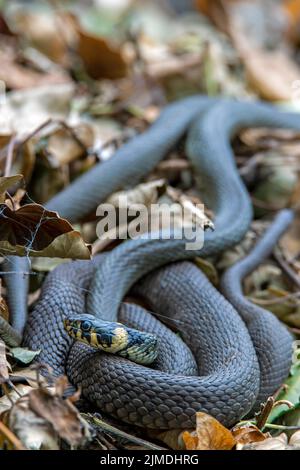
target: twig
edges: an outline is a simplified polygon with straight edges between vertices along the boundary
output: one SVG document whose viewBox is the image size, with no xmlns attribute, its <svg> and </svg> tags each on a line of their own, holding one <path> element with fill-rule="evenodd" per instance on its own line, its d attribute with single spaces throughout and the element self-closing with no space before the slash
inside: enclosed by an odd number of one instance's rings
<svg viewBox="0 0 300 470">
<path fill-rule="evenodd" d="M 286 431 L 291 430 L 300 430 L 300 425 L 298 426 L 290 426 L 280 425 L 276 424 L 266 423 L 264 427 L 266 428 L 280 430 Z"/>
<path fill-rule="evenodd" d="M 273 254 L 274 259 L 275 259 L 281 268 L 294 284 L 300 289 L 300 278 L 296 273 L 289 265 L 279 253 L 275 250 Z"/>
<path fill-rule="evenodd" d="M 256 419 L 256 424 L 259 429 L 263 429 L 272 410 L 274 405 L 274 399 L 273 397 L 269 397 L 264 405 Z"/>
<path fill-rule="evenodd" d="M 10 174 L 13 160 L 14 150 L 16 142 L 16 137 L 17 136 L 13 135 L 10 140 L 7 148 L 7 152 L 5 165 L 4 176 L 9 176 Z"/>
<path fill-rule="evenodd" d="M 22 443 L 15 435 L 4 423 L 0 421 L 0 433 L 1 433 L 12 443 L 16 450 L 28 450 Z"/>
<path fill-rule="evenodd" d="M 273 305 L 282 304 L 286 302 L 288 300 L 297 300 L 300 296 L 300 292 L 293 292 L 295 293 L 288 294 L 282 297 L 271 299 L 261 299 L 253 297 L 249 297 L 250 301 L 258 305 L 266 306 Z"/>
<path fill-rule="evenodd" d="M 129 434 L 109 424 L 97 417 L 88 414 L 83 416 L 92 424 L 93 423 L 104 431 L 115 436 L 122 438 L 128 441 L 144 447 L 148 449 L 157 450 L 165 450 L 165 448 L 156 445 L 150 442 Z"/>
</svg>

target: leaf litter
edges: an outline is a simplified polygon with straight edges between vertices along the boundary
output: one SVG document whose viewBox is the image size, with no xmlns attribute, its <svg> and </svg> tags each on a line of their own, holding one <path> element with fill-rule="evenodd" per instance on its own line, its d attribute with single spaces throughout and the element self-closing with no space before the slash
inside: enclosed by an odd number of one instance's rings
<svg viewBox="0 0 300 470">
<path fill-rule="evenodd" d="M 77 0 L 71 9 L 58 2 L 51 2 L 43 8 L 36 8 L 34 3 L 25 7 L 13 2 L 1 9 L 0 34 L 1 84 L 6 92 L 1 104 L 0 135 L 0 200 L 1 220 L 0 253 L 3 258 L 10 254 L 34 257 L 32 265 L 38 274 L 32 284 L 30 299 L 36 299 L 45 274 L 64 259 L 90 258 L 90 243 L 94 253 L 109 248 L 109 244 L 96 238 L 96 220 L 93 215 L 74 227 L 54 213 L 44 210 L 43 203 L 97 163 L 112 157 L 114 151 L 130 138 L 145 130 L 156 118 L 166 103 L 194 93 L 219 94 L 250 99 L 257 97 L 276 102 L 291 110 L 299 110 L 299 33 L 300 11 L 295 2 L 260 1 L 196 0 L 197 10 L 178 17 L 171 9 L 146 2 L 125 2 L 122 8 L 111 9 L 101 0 L 87 5 Z M 198 410 L 195 430 L 157 432 L 126 426 L 108 416 L 101 416 L 93 409 L 80 413 L 84 408 L 78 394 L 70 397 L 66 378 L 52 379 L 49 384 L 34 367 L 28 368 L 38 352 L 8 344 L 0 330 L 0 448 L 30 449 L 89 448 L 114 449 L 121 448 L 158 449 L 160 440 L 166 448 L 195 450 L 214 449 L 299 449 L 300 403 L 300 369 L 297 360 L 280 392 L 268 401 L 258 415 L 229 429 L 224 428 L 217 420 Z M 216 259 L 195 261 L 217 287 L 223 271 L 247 253 L 268 224 L 268 219 L 279 208 L 298 204 L 300 189 L 299 168 L 299 133 L 281 130 L 253 129 L 242 131 L 233 144 L 240 173 L 249 187 L 255 210 L 255 219 L 243 242 Z M 281 241 L 273 255 L 245 280 L 244 289 L 248 298 L 276 314 L 300 338 L 299 284 L 300 278 L 299 213 L 295 223 Z M 132 208 L 139 203 L 178 203 L 196 213 L 200 224 L 213 225 L 214 213 L 196 210 L 202 196 L 194 190 L 195 176 L 180 144 L 141 184 L 124 192 Z M 0 300 L 0 320 L 8 324 L 10 318 L 3 285 Z M 109 201 L 116 204 L 120 193 L 110 195 Z M 273 21 L 266 22 L 266 11 L 271 15 Z"/>
</svg>

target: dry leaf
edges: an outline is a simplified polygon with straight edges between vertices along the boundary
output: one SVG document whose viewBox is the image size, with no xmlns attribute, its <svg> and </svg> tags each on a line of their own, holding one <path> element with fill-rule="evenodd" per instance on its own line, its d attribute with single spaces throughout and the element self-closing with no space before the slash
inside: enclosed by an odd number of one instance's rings
<svg viewBox="0 0 300 470">
<path fill-rule="evenodd" d="M 6 254 L 15 254 L 21 256 L 29 254 L 32 256 L 43 256 L 68 258 L 89 259 L 90 255 L 89 247 L 85 244 L 79 232 L 74 231 L 71 225 L 65 219 L 61 219 L 56 212 L 46 210 L 43 206 L 36 204 L 31 204 L 25 205 L 15 211 L 11 210 L 6 204 L 0 204 L 1 215 L 0 236 L 0 252 Z"/>
<path fill-rule="evenodd" d="M 84 423 L 76 409 L 69 400 L 64 400 L 60 397 L 56 395 L 51 395 L 46 389 L 37 389 L 30 392 L 29 397 L 29 407 L 35 414 L 47 422 L 52 425 L 54 432 L 73 447 L 83 443 L 87 437 L 88 431 L 88 427 Z"/>
<path fill-rule="evenodd" d="M 66 381 L 64 380 L 53 390 L 40 387 L 33 389 L 27 386 L 25 389 L 28 393 L 17 399 L 14 404 L 5 410 L 5 416 L 2 414 L 1 418 L 4 419 L 11 432 L 15 434 L 25 447 L 29 449 L 59 449 L 59 442 L 61 438 L 72 447 L 76 447 L 84 445 L 90 438 L 89 426 L 80 415 L 75 407 L 68 399 L 64 400 L 61 395 L 56 392 L 65 388 Z M 13 393 L 9 396 L 12 400 Z M 0 410 L 2 400 L 0 398 Z"/>
<path fill-rule="evenodd" d="M 40 86 L 24 90 L 20 90 L 7 93 L 5 101 L 2 105 L 2 112 L 6 119 L 1 120 L 0 130 L 1 134 L 5 133 L 9 134 L 16 131 L 20 138 L 28 134 L 33 132 L 40 126 L 50 119 L 57 120 L 64 120 L 68 117 L 73 96 L 75 91 L 75 87 L 73 83 L 63 83 L 65 84 Z"/>
<path fill-rule="evenodd" d="M 82 30 L 79 30 L 79 39 L 77 51 L 82 60 L 87 71 L 90 76 L 95 79 L 101 79 L 105 78 L 112 79 L 117 79 L 125 77 L 127 73 L 127 64 L 123 58 L 120 50 L 109 44 L 107 40 L 98 36 L 93 35 Z"/>
<path fill-rule="evenodd" d="M 298 431 L 296 431 L 291 437 L 289 443 L 291 445 L 300 447 L 300 430 Z"/>
<path fill-rule="evenodd" d="M 8 88 L 17 90 L 29 88 L 33 88 L 37 86 L 59 84 L 70 82 L 70 79 L 68 75 L 62 71 L 56 71 L 45 73 L 39 72 L 24 66 L 16 62 L 16 58 L 9 53 L 2 50 L 0 53 L 1 68 L 0 69 L 0 79 L 5 83 Z"/>
<path fill-rule="evenodd" d="M 142 204 L 148 207 L 152 204 L 157 202 L 160 196 L 165 193 L 166 189 L 166 184 L 165 180 L 161 179 L 146 183 L 142 183 L 138 185 L 132 189 L 125 191 L 121 191 L 114 193 L 108 198 L 106 202 L 113 205 L 118 208 L 122 202 L 126 201 L 126 205 L 131 207 L 137 204 Z"/>
<path fill-rule="evenodd" d="M 77 37 L 73 26 L 67 15 L 61 14 L 51 14 L 50 12 L 44 13 L 29 11 L 26 9 L 19 9 L 13 16 L 12 20 L 14 27 L 18 34 L 20 34 L 34 47 L 52 60 L 65 66 L 67 66 L 69 62 L 68 57 L 68 45 L 72 45 Z"/>
<path fill-rule="evenodd" d="M 20 397 L 21 396 L 28 394 L 29 391 L 32 390 L 32 387 L 27 385 L 20 384 L 16 384 L 15 389 L 10 391 L 9 397 L 8 399 L 7 395 L 3 395 L 0 399 L 0 421 L 1 421 L 3 413 L 10 409 L 12 407 L 13 403 L 17 401 Z M 13 372 L 11 375 L 14 376 Z"/>
<path fill-rule="evenodd" d="M 286 52 L 280 51 L 269 52 L 257 49 L 251 47 L 250 43 L 246 44 L 246 39 L 243 39 L 244 44 L 242 49 L 240 48 L 241 57 L 244 63 L 249 83 L 258 93 L 264 99 L 272 101 L 290 101 L 292 98 L 292 91 L 291 86 L 293 82 L 299 79 L 300 73 L 300 68 L 287 56 Z M 236 43 L 243 43 L 240 37 L 236 39 Z M 269 72 L 266 74 L 266 69 Z"/>
<path fill-rule="evenodd" d="M 48 138 L 48 142 L 45 151 L 53 157 L 59 166 L 70 163 L 83 155 L 84 149 L 76 140 L 67 129 L 62 127 L 53 132 Z M 90 125 L 84 123 L 72 128 L 72 131 L 82 143 L 85 148 L 87 149 L 92 146 L 94 139 L 93 129 Z"/>
<path fill-rule="evenodd" d="M 21 174 L 17 175 L 4 177 L 0 177 L 0 203 L 4 203 L 6 199 L 6 191 L 19 182 L 23 179 L 23 176 Z"/>
<path fill-rule="evenodd" d="M 265 434 L 260 431 L 253 423 L 248 425 L 242 425 L 244 426 L 239 425 L 232 429 L 232 433 L 236 441 L 237 445 L 236 444 L 237 450 L 242 450 L 243 446 L 248 444 L 253 443 L 265 441 L 269 437 L 270 437 L 269 433 Z"/>
<path fill-rule="evenodd" d="M 183 431 L 179 429 L 173 429 L 164 431 L 150 430 L 149 428 L 148 433 L 151 438 L 160 440 L 173 450 L 185 450 L 186 448 L 182 437 L 183 433 Z"/>
<path fill-rule="evenodd" d="M 187 450 L 230 450 L 235 446 L 236 442 L 233 434 L 214 418 L 207 414 L 199 411 L 196 415 L 196 431 L 191 432 L 185 431 L 182 436 L 184 442 Z"/>
<path fill-rule="evenodd" d="M 246 445 L 241 448 L 244 450 L 286 450 L 288 447 L 288 439 L 286 434 L 282 433 L 277 437 L 272 437 L 268 438 L 261 442 L 257 442 L 249 444 Z"/>
</svg>

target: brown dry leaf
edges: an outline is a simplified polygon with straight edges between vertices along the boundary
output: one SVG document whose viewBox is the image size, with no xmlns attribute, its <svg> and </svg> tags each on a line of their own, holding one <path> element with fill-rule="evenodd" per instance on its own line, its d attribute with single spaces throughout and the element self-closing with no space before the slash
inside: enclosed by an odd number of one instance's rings
<svg viewBox="0 0 300 470">
<path fill-rule="evenodd" d="M 4 203 L 6 198 L 6 191 L 17 183 L 21 181 L 23 178 L 24 177 L 20 174 L 17 175 L 4 177 L 0 177 L 0 203 Z"/>
<path fill-rule="evenodd" d="M 269 433 L 265 434 L 260 431 L 255 425 L 249 424 L 250 425 L 237 426 L 232 429 L 232 433 L 236 441 L 237 445 L 236 444 L 237 450 L 242 450 L 243 446 L 251 443 L 255 443 L 264 441 L 270 437 Z"/>
<path fill-rule="evenodd" d="M 300 229 L 300 215 L 298 210 L 296 217 L 288 231 L 284 234 L 280 241 L 280 245 L 287 259 L 291 259 L 296 256 L 297 256 L 300 251 L 300 241 L 299 237 Z"/>
<path fill-rule="evenodd" d="M 72 45 L 72 44 L 76 38 L 74 27 L 68 16 L 69 15 L 59 14 L 41 13 L 29 11 L 25 9 L 21 9 L 14 14 L 12 19 L 14 27 L 18 34 L 20 34 L 34 47 L 55 62 L 67 66 L 68 64 L 68 45 Z"/>
<path fill-rule="evenodd" d="M 26 367 L 21 369 L 21 370 L 13 372 L 10 375 L 16 379 L 21 380 L 24 382 L 26 381 L 30 388 L 36 388 L 38 387 L 37 378 L 37 370 L 34 368 L 30 366 Z M 47 385 L 47 380 L 41 375 L 39 375 L 39 384 L 44 387 L 48 386 Z"/>
<path fill-rule="evenodd" d="M 252 87 L 262 98 L 272 101 L 290 101 L 292 97 L 292 83 L 298 79 L 300 74 L 300 69 L 296 63 L 288 56 L 286 51 L 279 50 L 269 51 L 259 48 L 252 43 L 242 30 L 242 25 L 239 25 L 238 20 L 231 17 L 231 21 L 229 22 L 230 34 L 244 64 L 248 81 Z M 266 69 L 269 72 L 266 74 Z"/>
<path fill-rule="evenodd" d="M 292 91 L 291 86 L 293 82 L 299 79 L 300 69 L 292 58 L 288 57 L 287 50 L 278 49 L 271 51 L 263 48 L 265 38 L 258 38 L 259 34 L 255 34 L 253 30 L 248 31 L 247 16 L 242 6 L 247 6 L 247 2 L 228 0 L 217 0 L 213 2 L 201 1 L 198 2 L 198 7 L 211 18 L 220 29 L 229 35 L 244 64 L 249 84 L 262 98 L 273 101 L 290 101 L 292 97 Z M 260 30 L 267 36 L 266 28 L 266 24 L 262 24 Z M 256 2 L 262 17 L 262 3 Z M 277 4 L 276 8 L 280 8 Z"/>
<path fill-rule="evenodd" d="M 243 446 L 240 450 L 286 450 L 290 448 L 288 445 L 288 439 L 286 434 L 282 433 L 277 437 L 271 437 L 264 440 L 265 441 L 250 443 L 248 444 Z"/>
<path fill-rule="evenodd" d="M 240 48 L 241 57 L 244 63 L 249 83 L 259 94 L 264 99 L 272 101 L 290 101 L 292 97 L 292 91 L 291 87 L 292 83 L 298 79 L 300 74 L 300 68 L 287 56 L 286 52 L 279 51 L 269 52 L 257 49 L 251 47 L 250 43 L 246 43 L 246 37 L 242 40 L 244 41 L 243 49 Z M 242 41 L 240 37 L 235 40 L 241 45 Z M 265 73 L 268 69 L 268 74 Z"/>
<path fill-rule="evenodd" d="M 289 27 L 287 32 L 289 37 L 293 40 L 297 42 L 298 42 L 299 38 L 299 33 L 300 11 L 300 5 L 299 0 L 286 0 L 286 1 L 282 3 L 284 8 L 287 13 L 289 21 Z"/>
<path fill-rule="evenodd" d="M 185 431 L 182 436 L 184 442 L 187 450 L 230 450 L 235 446 L 236 442 L 233 434 L 214 418 L 206 413 L 198 412 L 196 415 L 196 431 L 191 432 Z"/>
<path fill-rule="evenodd" d="M 160 440 L 164 443 L 170 448 L 174 450 L 185 450 L 186 448 L 182 437 L 183 433 L 183 431 L 179 429 L 173 429 L 165 431 L 150 430 L 149 428 L 148 433 L 149 437 Z"/>
<path fill-rule="evenodd" d="M 52 156 L 58 164 L 59 166 L 70 163 L 83 155 L 84 150 L 67 129 L 63 127 L 58 129 L 49 136 L 48 140 L 48 144 L 46 147 L 46 152 Z M 88 124 L 83 123 L 71 129 L 72 131 L 87 149 L 92 146 L 94 139 L 94 135 L 92 127 Z"/>
<path fill-rule="evenodd" d="M 33 88 L 37 86 L 60 84 L 70 82 L 69 76 L 64 71 L 59 71 L 39 72 L 16 62 L 15 56 L 2 50 L 0 53 L 1 68 L 0 69 L 0 79 L 5 83 L 8 88 L 19 90 L 29 88 Z"/>
<path fill-rule="evenodd" d="M 27 449 L 59 449 L 59 440 L 63 439 L 72 447 L 77 447 L 86 443 L 90 438 L 89 428 L 87 424 L 80 415 L 69 399 L 64 400 L 61 396 L 62 390 L 65 390 L 67 380 L 62 380 L 60 385 L 53 389 L 40 387 L 33 389 L 27 386 L 21 391 L 22 397 L 17 399 L 14 403 L 8 406 L 0 400 L 0 409 L 5 409 L 5 416 L 2 412 L 1 419 L 5 419 L 5 422 L 9 429 L 22 443 Z M 12 402 L 17 395 L 13 392 L 10 395 Z"/>
<path fill-rule="evenodd" d="M 88 424 L 81 418 L 77 410 L 72 403 L 68 399 L 64 400 L 59 394 L 51 394 L 48 390 L 39 388 L 30 392 L 29 397 L 29 407 L 35 414 L 53 426 L 54 433 L 67 442 L 73 447 L 83 444 L 89 436 Z"/>
<path fill-rule="evenodd" d="M 89 259 L 90 255 L 89 247 L 85 244 L 79 232 L 73 230 L 72 226 L 65 219 L 61 219 L 56 212 L 48 211 L 42 206 L 37 204 L 28 204 L 14 211 L 4 204 L 0 204 L 0 208 L 2 217 L 0 228 L 0 252 L 7 254 L 15 254 L 22 256 L 29 254 L 32 256 L 41 256 Z"/>
<path fill-rule="evenodd" d="M 164 179 L 160 179 L 145 183 L 142 183 L 131 189 L 126 191 L 121 191 L 114 193 L 108 198 L 106 202 L 118 208 L 124 203 L 130 207 L 135 205 L 142 204 L 148 207 L 152 204 L 157 202 L 160 196 L 165 193 L 166 189 L 166 183 Z"/>
<path fill-rule="evenodd" d="M 2 106 L 2 112 L 6 119 L 1 121 L 0 132 L 3 134 L 17 133 L 20 139 L 35 131 L 40 126 L 50 119 L 63 121 L 67 119 L 70 113 L 72 100 L 75 92 L 75 84 L 70 82 L 56 85 L 39 86 L 24 90 L 13 91 L 6 94 L 6 99 Z"/>
<path fill-rule="evenodd" d="M 27 385 L 20 384 L 16 384 L 15 389 L 10 391 L 9 397 L 9 399 L 7 395 L 3 395 L 0 399 L 0 422 L 2 418 L 2 414 L 8 410 L 13 406 L 13 403 L 17 401 L 20 397 L 21 396 L 28 394 L 29 391 L 32 390 L 32 387 Z M 14 376 L 13 372 L 11 375 Z"/>
<path fill-rule="evenodd" d="M 109 44 L 108 41 L 102 38 L 83 31 L 79 31 L 78 53 L 81 58 L 88 73 L 93 79 L 101 79 L 105 78 L 112 79 L 119 79 L 125 77 L 127 73 L 127 65 L 121 54 L 120 50 Z"/>
<path fill-rule="evenodd" d="M 0 14 L 0 34 L 3 35 L 10 36 L 12 37 L 16 35 L 13 33 L 8 25 L 6 20 L 2 14 Z"/>
</svg>

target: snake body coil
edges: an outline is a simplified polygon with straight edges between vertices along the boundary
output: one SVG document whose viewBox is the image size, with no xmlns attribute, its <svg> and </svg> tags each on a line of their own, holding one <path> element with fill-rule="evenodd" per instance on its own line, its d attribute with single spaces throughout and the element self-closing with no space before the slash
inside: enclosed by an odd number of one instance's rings
<svg viewBox="0 0 300 470">
<path fill-rule="evenodd" d="M 245 325 L 231 305 L 211 286 L 203 275 L 188 263 L 176 264 L 148 276 L 149 291 L 160 292 L 155 306 L 162 314 L 183 322 L 181 330 L 187 339 L 196 360 L 200 377 L 171 375 L 133 364 L 121 358 L 112 357 L 92 351 L 84 345 L 74 345 L 69 352 L 71 341 L 61 330 L 61 318 L 70 314 L 86 311 L 104 320 L 116 321 L 118 309 L 125 294 L 142 276 L 168 263 L 200 256 L 215 255 L 236 244 L 244 237 L 252 219 L 252 208 L 248 193 L 237 171 L 230 145 L 230 136 L 243 127 L 264 126 L 300 129 L 299 116 L 279 112 L 273 107 L 257 103 L 243 103 L 226 100 L 216 102 L 205 97 L 193 97 L 168 106 L 159 119 L 147 132 L 128 143 L 107 162 L 96 167 L 48 203 L 47 208 L 59 211 L 61 216 L 74 220 L 92 210 L 112 192 L 141 179 L 155 166 L 189 128 L 186 151 L 196 171 L 200 174 L 205 201 L 215 213 L 215 232 L 206 234 L 203 249 L 186 251 L 186 240 L 131 240 L 116 248 L 95 267 L 94 263 L 71 264 L 69 268 L 60 268 L 49 276 L 43 289 L 43 294 L 27 324 L 24 342 L 31 347 L 43 348 L 41 359 L 55 366 L 57 371 L 62 371 L 66 363 L 69 377 L 77 384 L 81 385 L 85 396 L 97 402 L 101 408 L 129 422 L 160 428 L 193 426 L 195 410 L 208 411 L 228 426 L 251 409 L 260 393 L 265 397 L 266 389 L 260 391 L 261 378 L 268 372 L 258 354 L 262 330 L 253 328 L 249 335 Z M 264 331 L 278 340 L 277 347 L 283 347 L 279 355 L 278 374 L 271 386 L 279 385 L 287 374 L 291 356 L 291 338 L 275 318 Z M 90 290 L 85 306 L 85 295 L 79 293 L 78 286 Z M 193 317 L 198 335 L 192 332 L 191 321 Z M 63 269 L 70 269 L 69 278 L 65 277 Z M 176 305 L 176 301 L 181 306 L 180 315 Z M 138 325 L 143 328 L 143 315 Z M 203 302 L 203 310 L 199 315 L 199 307 Z M 276 360 L 272 352 L 269 359 Z M 183 289 L 183 281 L 189 288 Z M 266 325 L 264 316 L 260 321 Z"/>
</svg>

